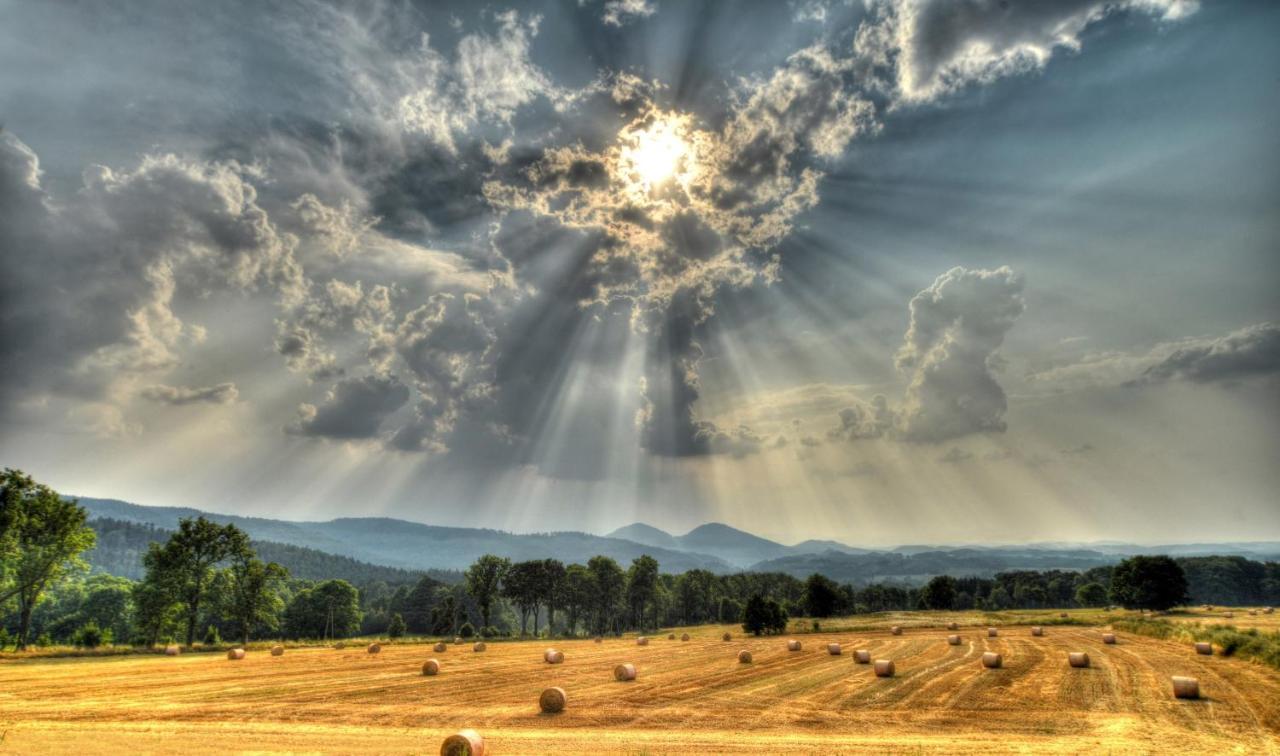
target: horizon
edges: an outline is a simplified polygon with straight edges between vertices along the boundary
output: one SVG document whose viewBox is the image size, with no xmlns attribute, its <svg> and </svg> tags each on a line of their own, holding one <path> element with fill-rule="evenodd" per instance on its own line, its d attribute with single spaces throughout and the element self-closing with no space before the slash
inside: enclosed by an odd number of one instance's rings
<svg viewBox="0 0 1280 756">
<path fill-rule="evenodd" d="M 210 4 L 188 1 L 105 10 L 70 3 L 11 4 L 0 38 L 0 416 L 0 459 L 61 491 L 110 491 L 112 497 L 282 520 L 327 520 L 356 514 L 515 532 L 607 532 L 640 521 L 672 534 L 717 521 L 786 544 L 822 539 L 863 546 L 1089 543 L 1174 544 L 1280 540 L 1280 162 L 1277 157 L 1280 4 L 1261 0 L 955 4 L 893 0 L 742 3 L 597 0 L 517 4 L 304 1 L 305 12 L 251 2 Z"/>
</svg>

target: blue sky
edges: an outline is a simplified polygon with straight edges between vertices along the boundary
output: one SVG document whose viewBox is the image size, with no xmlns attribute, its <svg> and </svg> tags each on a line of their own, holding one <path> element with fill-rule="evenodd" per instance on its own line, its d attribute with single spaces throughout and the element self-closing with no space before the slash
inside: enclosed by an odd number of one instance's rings
<svg viewBox="0 0 1280 756">
<path fill-rule="evenodd" d="M 442 524 L 605 531 L 638 519 L 678 532 L 715 519 L 788 541 L 829 536 L 860 544 L 1091 539 L 1195 540 L 1279 538 L 1280 334 L 1277 126 L 1280 121 L 1280 9 L 1268 2 L 926 2 L 688 3 L 607 0 L 511 6 L 437 3 L 142 4 L 112 8 L 0 2 L 7 22 L 0 36 L 0 250 L 10 271 L 1 301 L 3 460 L 70 492 L 290 518 L 383 514 Z"/>
</svg>

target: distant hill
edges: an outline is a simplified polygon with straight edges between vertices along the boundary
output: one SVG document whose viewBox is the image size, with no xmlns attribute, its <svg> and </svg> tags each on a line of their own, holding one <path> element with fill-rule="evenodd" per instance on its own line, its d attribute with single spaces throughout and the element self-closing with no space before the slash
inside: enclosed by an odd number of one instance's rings
<svg viewBox="0 0 1280 756">
<path fill-rule="evenodd" d="M 288 569 L 292 577 L 311 580 L 344 579 L 356 585 L 365 585 L 379 581 L 391 584 L 416 584 L 424 575 L 448 584 L 462 581 L 461 572 L 436 570 L 423 571 L 407 570 L 365 563 L 343 556 L 331 554 L 296 545 L 254 540 L 252 545 L 261 560 L 280 564 Z M 97 545 L 84 556 L 94 570 L 139 580 L 144 574 L 142 560 L 150 543 L 167 540 L 172 531 L 149 524 L 97 517 L 88 523 L 97 535 Z"/>
<path fill-rule="evenodd" d="M 719 558 L 743 570 L 758 563 L 791 555 L 821 553 L 828 551 L 843 553 L 872 553 L 866 549 L 860 549 L 830 540 L 811 540 L 788 546 L 732 527 L 722 523 L 707 523 L 682 536 L 675 536 L 655 527 L 642 523 L 635 523 L 610 532 L 607 537 L 625 538 L 642 543 L 666 548 L 706 554 Z"/>
<path fill-rule="evenodd" d="M 379 565 L 412 570 L 464 570 L 481 554 L 492 553 L 517 561 L 544 558 L 583 563 L 594 555 L 610 556 L 625 566 L 644 553 L 658 560 L 664 571 L 681 572 L 699 567 L 718 573 L 732 572 L 735 565 L 711 555 L 655 547 L 628 540 L 575 532 L 536 534 L 516 534 L 495 530 L 433 526 L 391 518 L 344 518 L 319 522 L 278 520 L 211 513 L 189 508 L 141 506 L 122 501 L 84 497 L 78 499 L 91 517 L 130 521 L 173 530 L 182 518 L 202 515 L 218 523 L 233 523 L 254 539 L 304 547 Z"/>
<path fill-rule="evenodd" d="M 1030 551 L 1019 548 L 1005 549 L 994 548 L 921 551 L 908 553 L 898 551 L 855 553 L 845 553 L 832 550 L 823 553 L 790 555 L 752 565 L 752 571 L 777 571 L 800 577 L 820 573 L 838 582 L 858 584 L 881 582 L 921 583 L 937 575 L 990 577 L 998 572 L 1014 570 L 1082 570 L 1115 563 L 1118 557 L 1091 551 Z"/>
</svg>

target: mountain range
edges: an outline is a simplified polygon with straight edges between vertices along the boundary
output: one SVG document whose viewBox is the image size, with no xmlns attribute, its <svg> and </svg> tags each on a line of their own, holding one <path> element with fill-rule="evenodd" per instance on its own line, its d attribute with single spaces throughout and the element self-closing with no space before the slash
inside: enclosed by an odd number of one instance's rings
<svg viewBox="0 0 1280 756">
<path fill-rule="evenodd" d="M 293 521 L 210 513 L 191 508 L 142 506 L 115 499 L 78 498 L 91 517 L 146 524 L 168 530 L 176 528 L 179 519 L 201 515 L 219 523 L 234 523 L 255 540 L 304 547 L 377 565 L 408 570 L 463 570 L 481 554 L 492 553 L 517 561 L 541 558 L 583 563 L 594 555 L 609 556 L 625 566 L 644 553 L 658 560 L 664 573 L 700 568 L 723 574 L 741 570 L 782 572 L 802 578 L 817 571 L 841 582 L 861 583 L 890 580 L 919 584 L 938 574 L 987 576 L 1006 570 L 1081 570 L 1113 563 L 1127 555 L 1161 553 L 1173 556 L 1237 555 L 1259 560 L 1280 560 L 1280 542 L 1200 543 L 1144 546 L 1114 542 L 1094 543 L 1038 543 L 1016 546 L 944 546 L 910 545 L 889 549 L 860 548 L 829 540 L 810 540 L 788 546 L 721 523 L 707 523 L 678 536 L 644 523 L 634 523 L 603 535 L 575 532 L 521 534 L 489 529 L 435 526 L 392 518 L 341 518 L 324 521 Z"/>
</svg>

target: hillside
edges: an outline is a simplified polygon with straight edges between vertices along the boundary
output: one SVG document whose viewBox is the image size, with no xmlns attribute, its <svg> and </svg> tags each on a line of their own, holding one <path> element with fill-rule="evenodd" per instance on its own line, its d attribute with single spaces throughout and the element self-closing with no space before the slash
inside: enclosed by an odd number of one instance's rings
<svg viewBox="0 0 1280 756">
<path fill-rule="evenodd" d="M 173 529 L 182 518 L 202 515 L 215 522 L 235 524 L 255 540 L 298 546 L 375 564 L 410 570 L 464 570 L 481 554 L 492 553 L 517 561 L 545 558 L 584 563 L 594 555 L 606 555 L 625 565 L 646 553 L 658 560 L 664 571 L 679 572 L 699 568 L 719 573 L 732 572 L 735 566 L 715 556 L 648 546 L 632 541 L 577 532 L 516 534 L 495 530 L 435 526 L 389 518 L 343 518 L 326 521 L 287 521 L 203 512 L 188 508 L 142 506 L 117 500 L 83 497 L 78 500 L 93 518 L 109 518 Z"/>
</svg>

